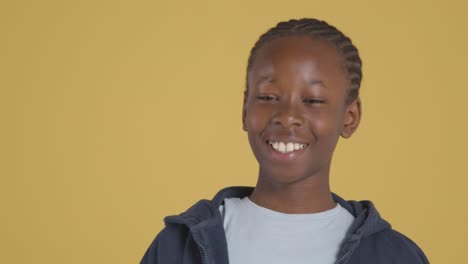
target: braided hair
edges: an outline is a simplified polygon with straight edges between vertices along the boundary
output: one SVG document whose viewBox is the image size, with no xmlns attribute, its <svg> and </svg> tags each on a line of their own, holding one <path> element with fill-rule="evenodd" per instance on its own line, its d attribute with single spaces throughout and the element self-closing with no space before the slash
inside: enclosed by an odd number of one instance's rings
<svg viewBox="0 0 468 264">
<path fill-rule="evenodd" d="M 315 39 L 325 40 L 326 41 L 334 46 L 342 57 L 344 61 L 343 63 L 347 73 L 347 76 L 350 81 L 350 85 L 347 98 L 345 103 L 350 103 L 358 97 L 362 76 L 362 63 L 357 49 L 349 38 L 336 28 L 323 21 L 310 18 L 305 18 L 301 19 L 292 19 L 288 21 L 279 22 L 276 26 L 270 29 L 259 38 L 251 50 L 247 67 L 247 76 L 248 76 L 258 52 L 266 43 L 278 38 L 290 36 L 308 36 Z M 248 82 L 246 82 L 246 87 L 245 94 L 248 94 Z"/>
</svg>

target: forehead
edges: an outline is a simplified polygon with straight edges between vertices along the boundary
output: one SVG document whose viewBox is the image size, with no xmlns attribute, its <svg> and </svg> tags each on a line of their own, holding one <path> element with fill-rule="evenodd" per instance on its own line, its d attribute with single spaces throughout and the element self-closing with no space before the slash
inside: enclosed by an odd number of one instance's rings
<svg viewBox="0 0 468 264">
<path fill-rule="evenodd" d="M 272 76 L 280 78 L 296 77 L 319 79 L 325 83 L 335 86 L 347 85 L 347 78 L 343 59 L 334 46 L 327 41 L 307 36 L 289 36 L 278 38 L 265 43 L 257 52 L 248 76 L 249 88 L 255 79 L 262 78 L 266 76 Z"/>
</svg>

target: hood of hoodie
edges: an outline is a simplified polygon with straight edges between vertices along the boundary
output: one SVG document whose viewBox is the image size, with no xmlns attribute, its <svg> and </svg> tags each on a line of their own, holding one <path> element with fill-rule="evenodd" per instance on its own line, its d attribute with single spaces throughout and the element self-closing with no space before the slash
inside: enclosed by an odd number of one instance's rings
<svg viewBox="0 0 468 264">
<path fill-rule="evenodd" d="M 221 217 L 219 209 L 225 198 L 242 198 L 250 195 L 255 188 L 249 187 L 238 186 L 225 188 L 219 191 L 212 200 L 201 200 L 183 213 L 178 215 L 169 216 L 164 219 L 166 224 L 172 223 L 185 225 L 191 230 L 195 230 L 218 224 Z M 362 201 L 347 201 L 332 192 L 333 200 L 338 203 L 356 218 L 348 232 L 348 240 L 358 240 L 364 237 L 372 235 L 391 228 L 391 225 L 381 217 L 371 201 L 364 200 Z"/>
</svg>

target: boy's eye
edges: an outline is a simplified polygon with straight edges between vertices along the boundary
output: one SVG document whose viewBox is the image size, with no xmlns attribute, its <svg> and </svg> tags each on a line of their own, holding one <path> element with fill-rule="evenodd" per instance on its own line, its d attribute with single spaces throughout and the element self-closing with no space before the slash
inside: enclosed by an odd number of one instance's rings
<svg viewBox="0 0 468 264">
<path fill-rule="evenodd" d="M 277 100 L 277 98 L 273 96 L 266 95 L 264 96 L 257 96 L 257 99 L 267 101 L 273 101 Z"/>
<path fill-rule="evenodd" d="M 321 104 L 325 102 L 326 101 L 318 99 L 310 98 L 306 98 L 303 100 L 305 103 L 312 104 Z"/>
</svg>

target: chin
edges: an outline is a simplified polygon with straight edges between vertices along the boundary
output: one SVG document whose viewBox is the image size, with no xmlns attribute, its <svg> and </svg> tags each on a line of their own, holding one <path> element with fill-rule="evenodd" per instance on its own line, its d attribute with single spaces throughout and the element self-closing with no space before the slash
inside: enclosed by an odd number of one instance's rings
<svg viewBox="0 0 468 264">
<path fill-rule="evenodd" d="M 304 172 L 294 172 L 289 169 L 273 169 L 273 168 L 269 170 L 261 170 L 260 176 L 261 174 L 264 178 L 266 177 L 268 178 L 264 179 L 277 184 L 291 184 L 299 182 L 307 178 L 311 175 Z"/>
</svg>

